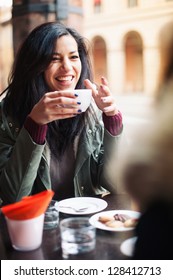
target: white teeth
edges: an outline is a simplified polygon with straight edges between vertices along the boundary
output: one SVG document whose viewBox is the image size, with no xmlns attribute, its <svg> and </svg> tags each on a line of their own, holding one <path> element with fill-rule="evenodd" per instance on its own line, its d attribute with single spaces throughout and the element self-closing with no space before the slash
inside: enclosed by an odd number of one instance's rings
<svg viewBox="0 0 173 280">
<path fill-rule="evenodd" d="M 64 76 L 56 78 L 61 81 L 71 81 L 72 80 L 72 76 Z"/>
</svg>

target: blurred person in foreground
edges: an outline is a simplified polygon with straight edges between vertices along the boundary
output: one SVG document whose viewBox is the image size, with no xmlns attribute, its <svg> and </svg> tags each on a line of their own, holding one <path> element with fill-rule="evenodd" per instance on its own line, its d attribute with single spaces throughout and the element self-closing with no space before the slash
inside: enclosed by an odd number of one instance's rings
<svg viewBox="0 0 173 280">
<path fill-rule="evenodd" d="M 50 22 L 37 27 L 30 33 L 21 46 L 13 65 L 8 88 L 3 92 L 5 96 L 0 105 L 0 197 L 3 204 L 7 204 L 19 201 L 22 197 L 37 193 L 47 189 L 53 189 L 55 193 L 54 199 L 59 200 L 70 197 L 79 196 L 93 196 L 116 192 L 116 187 L 111 185 L 106 174 L 106 164 L 109 160 L 113 148 L 119 141 L 122 130 L 122 115 L 117 108 L 116 103 L 110 90 L 106 79 L 102 76 L 100 87 L 94 86 L 87 43 L 84 38 L 73 29 L 56 22 Z M 83 89 L 86 88 L 91 89 L 93 100 L 87 112 L 81 112 L 80 103 L 76 101 L 76 96 L 72 90 L 77 89 Z"/>
<path fill-rule="evenodd" d="M 172 240 L 173 236 L 173 22 L 166 25 L 162 30 L 160 34 L 160 69 L 158 86 L 156 91 L 155 104 L 151 120 L 146 127 L 136 131 L 133 143 L 124 151 L 120 153 L 118 170 L 120 183 L 130 195 L 141 214 L 141 216 L 135 230 L 137 238 L 134 250 L 133 259 L 144 259 L 148 260 L 161 259 L 173 259 L 173 244 Z"/>
</svg>

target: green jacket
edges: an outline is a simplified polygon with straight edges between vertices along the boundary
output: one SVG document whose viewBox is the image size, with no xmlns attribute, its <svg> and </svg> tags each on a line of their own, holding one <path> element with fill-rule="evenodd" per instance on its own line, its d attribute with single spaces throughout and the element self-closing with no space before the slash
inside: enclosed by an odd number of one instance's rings
<svg viewBox="0 0 173 280">
<path fill-rule="evenodd" d="M 30 195 L 51 188 L 50 174 L 49 170 L 50 154 L 47 144 L 39 145 L 34 142 L 25 128 L 19 129 L 19 125 L 5 115 L 3 109 L 3 100 L 0 104 L 0 199 L 6 204 L 21 200 L 22 197 Z M 74 181 L 75 196 L 85 196 L 100 195 L 108 191 L 111 192 L 116 192 L 116 189 L 110 184 L 105 171 L 106 162 L 109 160 L 112 149 L 114 149 L 121 136 L 112 136 L 109 132 L 104 129 L 103 123 L 100 125 L 92 121 L 87 126 L 87 132 L 84 138 L 79 139 L 78 148 L 76 158 Z"/>
</svg>

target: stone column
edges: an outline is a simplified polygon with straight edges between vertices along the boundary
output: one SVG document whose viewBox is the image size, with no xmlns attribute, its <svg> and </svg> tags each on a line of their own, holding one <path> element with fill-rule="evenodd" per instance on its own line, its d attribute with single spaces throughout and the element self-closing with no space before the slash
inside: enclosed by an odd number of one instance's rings
<svg viewBox="0 0 173 280">
<path fill-rule="evenodd" d="M 152 95 L 156 88 L 158 75 L 159 63 L 159 55 L 158 48 L 157 48 L 153 46 L 146 46 L 143 52 L 145 54 L 143 55 L 144 61 L 144 83 L 145 93 L 149 95 Z"/>
<path fill-rule="evenodd" d="M 82 0 L 46 0 L 20 0 L 22 1 L 17 0 L 13 0 L 12 18 L 13 30 L 14 53 L 15 55 L 18 48 L 23 40 L 29 33 L 32 29 L 41 24 L 45 22 L 52 21 L 58 21 L 63 23 L 69 26 L 71 26 L 82 32 L 83 20 Z"/>
<path fill-rule="evenodd" d="M 125 56 L 123 50 L 119 49 L 115 50 L 116 49 L 108 49 L 107 53 L 107 57 L 108 75 L 109 85 L 113 94 L 122 94 L 124 90 L 124 86 L 125 68 L 124 70 L 125 62 L 124 63 Z"/>
</svg>

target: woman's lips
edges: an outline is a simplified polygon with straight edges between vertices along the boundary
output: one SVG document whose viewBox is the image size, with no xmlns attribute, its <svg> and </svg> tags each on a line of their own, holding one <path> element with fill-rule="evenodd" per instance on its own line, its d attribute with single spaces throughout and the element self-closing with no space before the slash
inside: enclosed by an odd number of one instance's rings
<svg viewBox="0 0 173 280">
<path fill-rule="evenodd" d="M 60 82 L 69 82 L 70 80 L 70 83 L 73 79 L 75 77 L 71 75 L 69 76 L 62 76 L 56 77 L 56 80 Z"/>
<path fill-rule="evenodd" d="M 74 88 L 75 86 L 75 76 L 71 75 L 67 76 L 60 76 L 56 77 L 56 83 L 55 87 L 60 89 L 63 90 L 65 90 L 69 88 Z"/>
</svg>

